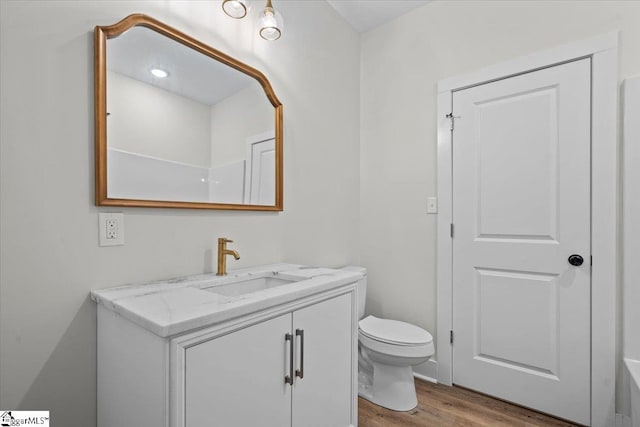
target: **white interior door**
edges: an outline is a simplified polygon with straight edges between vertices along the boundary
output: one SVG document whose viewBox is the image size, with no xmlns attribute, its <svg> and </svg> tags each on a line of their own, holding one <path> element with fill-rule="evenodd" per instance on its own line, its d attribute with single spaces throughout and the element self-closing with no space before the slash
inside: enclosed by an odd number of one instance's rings
<svg viewBox="0 0 640 427">
<path fill-rule="evenodd" d="M 453 212 L 454 226 L 453 251 L 453 380 L 456 384 L 583 424 L 590 422 L 590 87 L 591 71 L 589 58 L 453 92 L 455 123 L 453 135 Z M 575 266 L 567 261 L 573 253 L 584 258 L 583 265 Z"/>
<path fill-rule="evenodd" d="M 248 145 L 247 156 L 247 163 L 245 183 L 245 203 L 256 205 L 275 205 L 275 166 L 276 162 L 275 153 L 275 137 L 253 141 Z"/>
</svg>

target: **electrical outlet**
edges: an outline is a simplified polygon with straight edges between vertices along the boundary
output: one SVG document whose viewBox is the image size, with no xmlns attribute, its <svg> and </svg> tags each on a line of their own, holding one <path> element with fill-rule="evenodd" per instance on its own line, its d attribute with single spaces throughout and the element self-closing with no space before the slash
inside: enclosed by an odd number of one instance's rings
<svg viewBox="0 0 640 427">
<path fill-rule="evenodd" d="M 115 219 L 111 219 L 107 218 L 105 222 L 106 238 L 106 239 L 110 240 L 114 239 L 118 239 L 118 220 Z"/>
<path fill-rule="evenodd" d="M 99 241 L 100 246 L 109 246 L 124 245 L 124 217 L 123 213 L 99 213 Z"/>
</svg>

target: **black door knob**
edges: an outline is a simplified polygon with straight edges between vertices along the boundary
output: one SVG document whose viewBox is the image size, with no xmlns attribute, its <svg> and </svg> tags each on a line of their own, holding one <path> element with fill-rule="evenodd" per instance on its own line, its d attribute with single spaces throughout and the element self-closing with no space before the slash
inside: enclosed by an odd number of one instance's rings
<svg viewBox="0 0 640 427">
<path fill-rule="evenodd" d="M 583 257 L 577 254 L 574 254 L 569 256 L 568 261 L 571 265 L 576 266 L 580 266 L 582 265 L 584 261 Z"/>
</svg>

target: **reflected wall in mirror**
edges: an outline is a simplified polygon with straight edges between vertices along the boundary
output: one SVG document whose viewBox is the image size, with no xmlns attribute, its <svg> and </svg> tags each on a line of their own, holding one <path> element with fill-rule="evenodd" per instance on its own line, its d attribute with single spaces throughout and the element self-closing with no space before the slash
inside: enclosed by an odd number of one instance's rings
<svg viewBox="0 0 640 427">
<path fill-rule="evenodd" d="M 265 76 L 260 72 L 148 16 L 135 14 L 111 26 L 99 26 L 95 28 L 96 140 L 96 205 L 255 210 L 282 210 L 282 107 Z"/>
</svg>

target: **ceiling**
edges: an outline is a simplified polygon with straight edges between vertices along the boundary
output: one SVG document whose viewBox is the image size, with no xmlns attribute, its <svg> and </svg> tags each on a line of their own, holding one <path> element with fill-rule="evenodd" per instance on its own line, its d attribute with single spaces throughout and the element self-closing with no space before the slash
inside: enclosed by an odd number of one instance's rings
<svg viewBox="0 0 640 427">
<path fill-rule="evenodd" d="M 330 5 L 348 22 L 359 32 L 365 32 L 394 19 L 428 3 L 434 0 L 326 0 Z"/>
<path fill-rule="evenodd" d="M 252 85 L 258 86 L 257 81 L 251 77 L 152 30 L 141 26 L 136 26 L 119 36 L 108 40 L 107 59 L 107 66 L 109 70 L 175 93 L 207 105 L 215 105 L 220 101 Z M 153 68 L 159 68 L 169 73 L 168 78 L 160 79 L 153 76 L 149 71 Z"/>
</svg>

